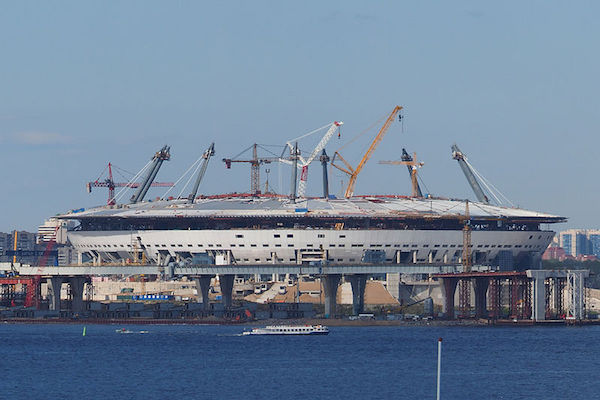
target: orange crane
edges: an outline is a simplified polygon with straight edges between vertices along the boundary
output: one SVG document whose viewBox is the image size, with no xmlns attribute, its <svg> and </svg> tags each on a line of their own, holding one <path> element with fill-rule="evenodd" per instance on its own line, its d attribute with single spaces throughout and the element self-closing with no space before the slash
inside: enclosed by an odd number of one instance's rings
<svg viewBox="0 0 600 400">
<path fill-rule="evenodd" d="M 402 108 L 401 106 L 396 106 L 388 117 L 384 124 L 357 166 L 355 169 L 336 151 L 330 164 L 345 173 L 349 175 L 349 181 L 345 193 L 345 198 L 349 198 L 353 196 L 356 182 L 358 176 L 373 153 L 383 138 L 393 121 L 399 113 Z M 335 158 L 339 158 L 345 166 L 345 168 L 335 164 Z M 402 117 L 400 114 L 400 120 Z"/>
<path fill-rule="evenodd" d="M 107 167 L 103 170 L 100 176 L 106 171 L 108 170 L 108 177 L 102 181 L 100 177 L 95 180 L 96 181 L 86 183 L 86 188 L 89 194 L 91 192 L 93 187 L 107 187 L 109 190 L 107 205 L 115 205 L 115 188 L 119 187 L 138 188 L 141 184 L 136 182 L 132 183 L 114 182 L 113 178 L 112 169 L 114 167 L 120 169 L 109 162 Z M 174 183 L 170 182 L 154 182 L 150 185 L 153 187 L 170 187 L 174 186 Z M 125 172 L 127 171 L 121 170 Z"/>
<path fill-rule="evenodd" d="M 400 165 L 407 165 L 410 169 L 411 175 L 412 193 L 412 197 L 422 197 L 418 183 L 417 173 L 419 168 L 425 164 L 422 162 L 418 162 L 417 159 L 416 153 L 413 153 L 413 157 L 409 160 L 395 161 L 379 161 L 379 164 Z"/>
</svg>

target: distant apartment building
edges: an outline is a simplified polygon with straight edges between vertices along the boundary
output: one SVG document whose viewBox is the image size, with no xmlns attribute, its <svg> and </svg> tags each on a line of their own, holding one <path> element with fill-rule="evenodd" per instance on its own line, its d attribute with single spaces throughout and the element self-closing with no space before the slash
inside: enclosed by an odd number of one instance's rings
<svg viewBox="0 0 600 400">
<path fill-rule="evenodd" d="M 573 229 L 559 232 L 559 247 L 564 248 L 565 254 L 574 257 L 586 255 L 595 255 L 596 257 L 600 257 L 600 230 Z"/>
<path fill-rule="evenodd" d="M 65 244 L 67 240 L 67 235 L 68 221 L 60 220 L 56 218 L 49 218 L 51 219 L 45 220 L 44 224 L 38 227 L 37 238 L 37 244 L 46 244 L 50 242 L 54 242 L 58 244 Z"/>
<path fill-rule="evenodd" d="M 14 231 L 7 233 L 0 233 L 0 261 L 5 262 L 9 262 L 13 260 L 13 256 L 6 255 L 6 252 L 16 250 L 24 252 L 29 252 L 27 256 L 23 257 L 18 261 L 31 263 L 36 258 L 32 255 L 36 248 L 36 235 L 37 234 L 25 231 Z"/>
</svg>

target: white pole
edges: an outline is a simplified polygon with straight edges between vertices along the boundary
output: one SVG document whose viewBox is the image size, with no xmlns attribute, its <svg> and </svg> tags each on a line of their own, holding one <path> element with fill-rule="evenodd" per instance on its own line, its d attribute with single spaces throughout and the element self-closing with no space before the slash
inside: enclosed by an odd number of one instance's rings
<svg viewBox="0 0 600 400">
<path fill-rule="evenodd" d="M 442 342 L 442 338 L 438 338 L 438 353 L 437 374 L 437 400 L 440 400 L 440 388 L 441 368 L 441 356 Z"/>
</svg>

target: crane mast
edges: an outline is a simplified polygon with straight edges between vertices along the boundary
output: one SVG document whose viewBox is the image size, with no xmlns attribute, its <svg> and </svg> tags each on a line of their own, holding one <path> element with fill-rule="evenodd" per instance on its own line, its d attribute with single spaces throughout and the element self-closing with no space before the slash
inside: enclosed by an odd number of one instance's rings
<svg viewBox="0 0 600 400">
<path fill-rule="evenodd" d="M 407 152 L 405 148 L 404 149 L 403 147 L 402 152 L 401 160 L 406 162 L 409 163 L 414 161 L 412 156 Z M 413 186 L 415 193 L 417 197 L 423 197 L 423 195 L 419 184 L 417 179 L 413 184 Z M 411 165 L 407 164 L 407 166 L 408 172 L 412 183 L 414 172 L 413 174 L 414 169 Z"/>
<path fill-rule="evenodd" d="M 231 168 L 232 163 L 249 163 L 251 167 L 251 186 L 250 190 L 253 195 L 258 195 L 261 193 L 260 186 L 260 166 L 263 164 L 269 164 L 274 161 L 278 161 L 281 159 L 278 157 L 258 157 L 258 150 L 259 144 L 254 143 L 254 144 L 244 150 L 240 154 L 246 153 L 249 149 L 252 149 L 252 159 L 247 160 L 243 160 L 237 159 L 237 156 L 233 158 L 223 158 L 222 160 L 225 164 L 227 169 Z"/>
<path fill-rule="evenodd" d="M 131 203 L 136 203 L 142 201 L 147 193 L 159 170 L 163 162 L 170 159 L 170 147 L 165 144 L 162 149 L 155 153 L 152 160 L 152 165 L 151 165 L 145 178 L 134 195 L 131 198 Z"/>
<path fill-rule="evenodd" d="M 373 153 L 387 132 L 391 124 L 402 108 L 401 106 L 396 106 L 390 114 L 382 127 L 368 149 L 355 169 L 336 151 L 332 160 L 331 165 L 341 170 L 349 175 L 349 181 L 344 196 L 348 198 L 352 197 L 354 193 L 354 189 L 356 182 L 358 176 Z M 338 157 L 344 164 L 346 168 L 337 165 L 333 162 Z"/>
<path fill-rule="evenodd" d="M 198 191 L 201 182 L 205 174 L 210 158 L 215 154 L 214 147 L 214 141 L 204 153 L 202 157 L 202 164 L 199 171 L 192 191 L 188 197 L 188 203 L 193 203 Z"/>
<path fill-rule="evenodd" d="M 473 172 L 466 161 L 467 159 L 465 155 L 459 149 L 456 144 L 453 144 L 451 148 L 452 150 L 452 158 L 457 160 L 467 180 L 475 194 L 479 202 L 489 204 L 489 198 L 485 194 L 479 183 L 476 178 Z"/>
<path fill-rule="evenodd" d="M 86 183 L 86 188 L 88 193 L 91 193 L 93 187 L 104 187 L 108 188 L 108 196 L 107 205 L 116 205 L 115 194 L 115 188 L 119 187 L 136 188 L 140 188 L 140 183 L 136 182 L 114 182 L 113 175 L 112 171 L 113 167 L 118 168 L 109 161 L 107 168 L 101 173 L 104 173 L 104 171 L 108 171 L 107 179 L 101 180 L 100 181 L 100 177 L 94 181 Z M 174 186 L 174 182 L 152 182 L 150 186 L 153 187 L 170 187 Z"/>
<path fill-rule="evenodd" d="M 463 231 L 463 245 L 462 258 L 463 272 L 470 272 L 471 268 L 471 233 L 470 220 L 469 203 L 467 199 L 465 206 L 465 217 Z"/>
<path fill-rule="evenodd" d="M 325 149 L 322 150 L 322 154 L 320 157 L 320 161 L 322 165 L 323 183 L 323 197 L 326 199 L 330 198 L 329 197 L 329 190 L 328 177 L 327 164 L 330 160 L 330 159 L 325 150 Z"/>
<path fill-rule="evenodd" d="M 406 153 L 404 149 L 403 150 L 411 161 L 406 161 L 407 156 L 406 158 L 403 153 L 402 161 L 379 161 L 379 164 L 400 165 L 406 165 L 409 170 L 411 180 L 412 192 L 412 197 L 423 197 L 418 183 L 418 168 L 422 167 L 425 164 L 422 162 L 418 162 L 416 154 L 414 152 L 412 157 Z"/>
<path fill-rule="evenodd" d="M 301 160 L 302 164 L 298 167 L 301 167 L 301 173 L 300 180 L 298 186 L 298 197 L 304 197 L 305 195 L 307 178 L 308 174 L 308 166 L 318 155 L 325 147 L 335 132 L 344 123 L 342 122 L 334 121 L 328 130 L 319 142 L 310 155 L 306 160 Z"/>
</svg>

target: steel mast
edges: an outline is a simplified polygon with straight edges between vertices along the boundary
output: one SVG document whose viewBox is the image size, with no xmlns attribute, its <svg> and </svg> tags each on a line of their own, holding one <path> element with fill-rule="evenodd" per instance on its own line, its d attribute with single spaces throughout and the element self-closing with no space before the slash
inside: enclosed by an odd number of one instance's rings
<svg viewBox="0 0 600 400">
<path fill-rule="evenodd" d="M 202 165 L 199 171 L 192 191 L 188 197 L 188 203 L 193 203 L 198 191 L 199 187 L 207 168 L 210 158 L 215 154 L 214 147 L 214 141 L 204 153 L 202 157 L 203 158 Z"/>
<path fill-rule="evenodd" d="M 476 196 L 479 202 L 489 204 L 489 198 L 485 194 L 482 189 L 473 172 L 469 166 L 466 161 L 466 157 L 459 149 L 456 144 L 453 144 L 451 148 L 452 150 L 452 158 L 457 160 L 465 176 Z"/>
<path fill-rule="evenodd" d="M 131 203 L 136 203 L 142 201 L 144 197 L 149 189 L 159 170 L 163 162 L 170 159 L 169 146 L 165 145 L 162 149 L 155 153 L 152 159 L 152 163 L 145 178 L 136 192 L 131 198 Z"/>
</svg>

